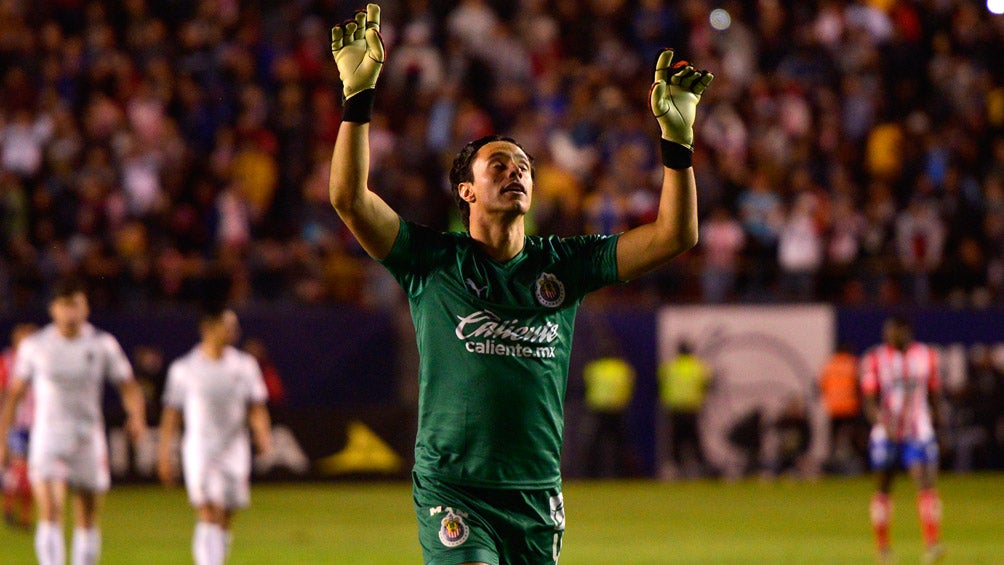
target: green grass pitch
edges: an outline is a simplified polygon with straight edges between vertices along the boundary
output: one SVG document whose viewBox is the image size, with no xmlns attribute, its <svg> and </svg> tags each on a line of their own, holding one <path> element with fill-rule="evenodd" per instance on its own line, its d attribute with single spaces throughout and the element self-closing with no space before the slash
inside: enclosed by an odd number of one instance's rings
<svg viewBox="0 0 1004 565">
<path fill-rule="evenodd" d="M 864 477 L 807 483 L 782 480 L 770 483 L 754 480 L 731 483 L 704 481 L 687 483 L 570 481 L 564 486 L 568 527 L 560 562 L 565 565 L 650 564 L 860 564 L 873 562 L 873 550 L 867 510 L 872 482 Z M 237 516 L 230 564 L 421 564 L 408 483 L 393 483 L 267 484 L 254 485 L 252 507 Z M 193 517 L 182 489 L 166 490 L 151 486 L 117 486 L 110 492 L 105 509 L 103 564 L 191 564 L 190 545 Z M 944 539 L 948 554 L 943 562 L 971 565 L 1004 563 L 1004 475 L 1000 474 L 944 475 L 939 484 L 944 503 Z M 892 538 L 898 563 L 919 563 L 921 546 L 913 485 L 902 475 L 896 483 Z M 29 564 L 34 562 L 31 533 L 0 529 L 0 564 Z"/>
</svg>

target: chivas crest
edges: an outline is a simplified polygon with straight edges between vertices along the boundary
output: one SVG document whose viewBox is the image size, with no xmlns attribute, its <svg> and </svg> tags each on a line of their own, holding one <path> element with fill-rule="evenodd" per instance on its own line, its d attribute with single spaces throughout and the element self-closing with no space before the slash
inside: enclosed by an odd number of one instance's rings
<svg viewBox="0 0 1004 565">
<path fill-rule="evenodd" d="M 464 543 L 467 539 L 469 535 L 469 529 L 462 517 L 450 510 L 447 514 L 441 521 L 441 527 L 439 533 L 439 537 L 442 543 L 448 547 L 455 547 Z"/>
<path fill-rule="evenodd" d="M 554 275 L 549 273 L 542 273 L 535 283 L 535 295 L 537 300 L 541 305 L 552 308 L 556 308 L 562 304 L 566 296 L 564 284 Z"/>
</svg>

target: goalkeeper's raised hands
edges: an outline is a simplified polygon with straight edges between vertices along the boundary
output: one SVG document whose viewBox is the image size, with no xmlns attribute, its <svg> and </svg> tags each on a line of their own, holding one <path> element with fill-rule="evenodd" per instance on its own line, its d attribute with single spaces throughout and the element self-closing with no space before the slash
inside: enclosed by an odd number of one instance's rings
<svg viewBox="0 0 1004 565">
<path fill-rule="evenodd" d="M 385 51 L 380 32 L 380 7 L 375 4 L 368 4 L 365 11 L 358 12 L 353 19 L 331 29 L 331 48 L 343 86 L 344 101 L 342 119 L 332 156 L 329 181 L 329 198 L 337 213 L 365 250 L 375 258 L 382 259 L 388 255 L 396 239 L 400 225 L 400 217 L 387 203 L 367 186 L 370 163 L 368 136 L 373 111 L 375 86 L 384 62 Z"/>
<path fill-rule="evenodd" d="M 660 53 L 655 69 L 654 80 L 650 92 L 650 100 L 653 113 L 658 121 L 663 139 L 683 146 L 688 150 L 692 150 L 694 141 L 693 127 L 697 105 L 703 93 L 715 76 L 710 72 L 696 70 L 692 65 L 682 60 L 673 64 L 674 51 L 667 48 Z"/>
<path fill-rule="evenodd" d="M 380 7 L 376 4 L 368 4 L 365 11 L 358 11 L 354 18 L 332 28 L 331 33 L 331 48 L 343 86 L 343 94 L 346 102 L 343 120 L 353 122 L 369 122 L 372 111 L 373 92 L 384 61 L 385 52 L 380 32 Z"/>
</svg>

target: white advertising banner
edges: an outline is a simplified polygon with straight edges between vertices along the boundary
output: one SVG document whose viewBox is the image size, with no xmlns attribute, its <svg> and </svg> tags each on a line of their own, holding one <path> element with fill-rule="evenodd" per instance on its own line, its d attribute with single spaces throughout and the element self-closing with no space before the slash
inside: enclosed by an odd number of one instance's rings
<svg viewBox="0 0 1004 565">
<path fill-rule="evenodd" d="M 713 381 L 700 416 L 701 442 L 707 462 L 725 476 L 738 476 L 758 463 L 762 471 L 774 464 L 783 440 L 772 433 L 772 422 L 801 411 L 811 432 L 807 454 L 818 463 L 822 462 L 828 447 L 828 424 L 817 391 L 816 381 L 820 370 L 834 350 L 836 329 L 834 309 L 827 305 L 773 305 L 768 306 L 698 306 L 666 307 L 660 310 L 658 321 L 658 351 L 660 363 L 672 359 L 681 343 L 687 342 L 697 355 L 710 365 L 713 372 Z M 758 422 L 754 454 L 736 444 L 737 426 L 751 417 Z"/>
</svg>

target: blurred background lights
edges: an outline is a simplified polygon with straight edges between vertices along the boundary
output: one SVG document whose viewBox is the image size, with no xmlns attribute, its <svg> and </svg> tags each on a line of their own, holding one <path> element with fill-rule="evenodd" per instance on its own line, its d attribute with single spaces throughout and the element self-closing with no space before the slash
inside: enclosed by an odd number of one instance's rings
<svg viewBox="0 0 1004 565">
<path fill-rule="evenodd" d="M 987 9 L 992 13 L 998 15 L 1004 14 L 1004 0 L 987 0 Z M 712 23 L 714 18 L 712 14 Z M 714 25 L 714 23 L 711 24 Z"/>
<path fill-rule="evenodd" d="M 731 16 L 727 10 L 721 8 L 717 8 L 711 11 L 709 19 L 711 27 L 719 31 L 723 31 L 729 28 L 731 24 Z M 1004 3 L 1004 0 L 988 0 L 988 5 L 992 3 L 999 4 Z"/>
</svg>

